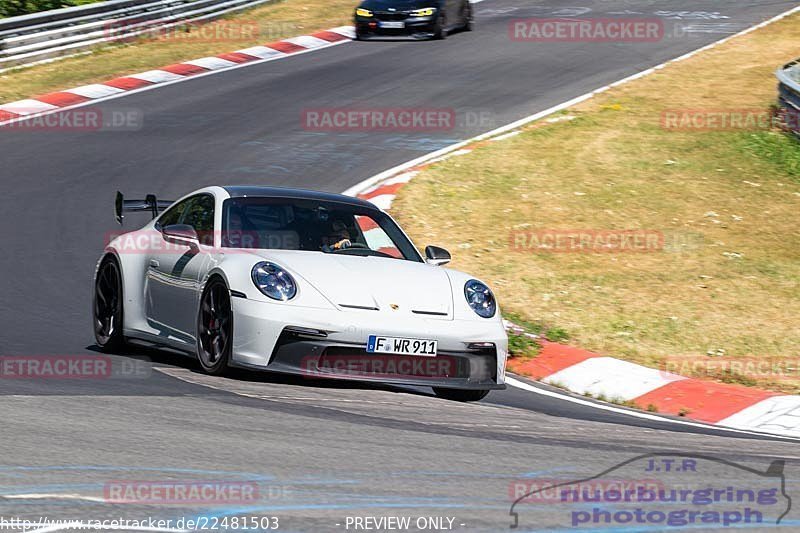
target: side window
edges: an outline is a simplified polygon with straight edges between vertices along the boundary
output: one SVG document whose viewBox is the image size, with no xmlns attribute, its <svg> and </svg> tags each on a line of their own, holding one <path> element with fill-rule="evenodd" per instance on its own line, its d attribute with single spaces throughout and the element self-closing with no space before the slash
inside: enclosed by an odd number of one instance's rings
<svg viewBox="0 0 800 533">
<path fill-rule="evenodd" d="M 170 208 L 164 213 L 160 217 L 157 224 L 161 227 L 165 227 L 171 225 L 178 224 L 182 214 L 191 199 L 187 199 Z"/>
<path fill-rule="evenodd" d="M 215 201 L 214 197 L 208 194 L 203 194 L 188 199 L 188 204 L 182 215 L 180 223 L 189 225 L 193 227 L 197 233 L 200 241 L 203 245 L 213 246 L 214 242 L 214 217 Z"/>
</svg>

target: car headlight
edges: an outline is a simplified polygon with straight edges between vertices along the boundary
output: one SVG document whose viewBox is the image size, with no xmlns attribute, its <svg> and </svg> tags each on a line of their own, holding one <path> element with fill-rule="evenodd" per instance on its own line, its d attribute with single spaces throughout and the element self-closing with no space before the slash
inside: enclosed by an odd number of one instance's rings
<svg viewBox="0 0 800 533">
<path fill-rule="evenodd" d="M 464 290 L 465 296 L 469 306 L 480 316 L 484 318 L 490 318 L 495 315 L 497 307 L 496 301 L 492 292 L 486 285 L 476 280 L 470 280 L 465 285 Z"/>
<path fill-rule="evenodd" d="M 363 17 L 371 17 L 373 16 L 373 12 L 367 9 L 361 8 L 357 8 L 356 11 L 356 16 Z"/>
<path fill-rule="evenodd" d="M 280 267 L 270 262 L 260 262 L 253 267 L 252 272 L 252 279 L 257 288 L 265 295 L 275 300 L 285 301 L 289 300 L 295 296 L 297 291 L 297 286 L 295 281 L 290 274 Z"/>
<path fill-rule="evenodd" d="M 414 17 L 426 17 L 434 15 L 436 11 L 436 8 L 422 8 L 424 9 L 419 9 L 411 12 L 411 16 Z"/>
</svg>

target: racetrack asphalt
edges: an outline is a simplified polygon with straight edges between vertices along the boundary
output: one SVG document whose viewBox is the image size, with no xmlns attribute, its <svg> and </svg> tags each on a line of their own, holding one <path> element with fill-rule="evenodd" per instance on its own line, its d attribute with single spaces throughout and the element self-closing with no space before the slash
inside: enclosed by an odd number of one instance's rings
<svg viewBox="0 0 800 533">
<path fill-rule="evenodd" d="M 567 9 L 558 1 L 488 0 L 476 5 L 478 31 L 455 34 L 443 42 L 376 42 L 354 43 L 188 81 L 98 104 L 102 112 L 133 111 L 144 116 L 139 131 L 0 131 L 0 222 L 3 234 L 0 352 L 4 355 L 95 354 L 90 319 L 91 277 L 106 234 L 117 229 L 112 216 L 112 199 L 117 188 L 134 198 L 151 192 L 168 199 L 208 184 L 272 184 L 341 191 L 387 168 L 557 104 L 700 47 L 794 7 L 798 2 L 648 1 L 578 0 Z M 509 528 L 509 483 L 524 476 L 591 475 L 638 454 L 662 451 L 711 454 L 764 470 L 773 458 L 786 458 L 787 492 L 797 488 L 798 455 L 796 442 L 641 419 L 514 389 L 494 392 L 481 404 L 465 405 L 433 399 L 426 391 L 318 382 L 237 372 L 232 378 L 206 378 L 186 357 L 148 350 L 135 350 L 114 356 L 115 366 L 140 364 L 146 371 L 139 377 L 73 381 L 0 380 L 0 411 L 3 420 L 0 469 L 0 515 L 80 519 L 140 515 L 161 517 L 268 512 L 282 517 L 282 531 L 339 531 L 347 515 L 454 515 L 464 531 L 491 531 Z M 674 23 L 692 23 L 694 31 L 653 43 L 512 43 L 507 34 L 513 18 L 570 16 L 607 17 L 625 12 L 645 18 L 660 15 L 669 31 Z M 258 479 L 276 492 L 256 505 L 134 505 L 103 502 L 103 487 L 112 479 L 184 479 Z M 368 133 L 308 131 L 302 127 L 302 111 L 341 107 L 454 109 L 458 125 L 449 131 Z M 553 530 L 540 519 L 521 518 L 523 529 Z M 715 479 L 736 481 L 741 473 L 725 468 L 714 473 Z M 790 514 L 783 527 L 797 528 Z M 127 228 L 146 219 L 130 217 Z"/>
</svg>

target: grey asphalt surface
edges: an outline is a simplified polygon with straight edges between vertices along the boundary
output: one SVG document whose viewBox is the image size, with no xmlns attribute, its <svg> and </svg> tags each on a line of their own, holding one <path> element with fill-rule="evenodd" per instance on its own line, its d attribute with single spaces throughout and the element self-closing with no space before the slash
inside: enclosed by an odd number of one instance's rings
<svg viewBox="0 0 800 533">
<path fill-rule="evenodd" d="M 167 199 L 211 183 L 289 184 L 338 192 L 391 166 L 559 103 L 679 55 L 789 9 L 797 2 L 625 1 L 528 2 L 520 0 L 489 0 L 477 5 L 478 31 L 454 34 L 445 42 L 379 42 L 355 43 L 193 80 L 99 104 L 105 112 L 133 110 L 144 114 L 140 131 L 27 133 L 0 130 L 0 221 L 5 252 L 0 258 L 0 353 L 7 355 L 94 354 L 89 311 L 93 268 L 107 232 L 113 231 L 112 198 L 118 188 L 133 198 L 150 192 Z M 591 476 L 639 454 L 661 451 L 710 454 L 764 471 L 774 458 L 786 458 L 786 492 L 798 489 L 798 444 L 628 418 L 514 390 L 495 392 L 477 406 L 435 400 L 423 391 L 311 382 L 239 373 L 230 378 L 209 378 L 197 373 L 191 361 L 168 353 L 133 350 L 112 357 L 116 369 L 140 368 L 141 375 L 69 382 L 1 380 L 0 411 L 3 421 L 0 468 L 0 516 L 61 519 L 180 517 L 245 514 L 279 516 L 282 531 L 341 531 L 347 516 L 455 516 L 454 528 L 469 531 L 498 531 L 509 527 L 510 485 L 521 478 Z M 602 17 L 621 15 L 663 18 L 670 37 L 655 43 L 521 43 L 508 40 L 508 24 L 514 18 L 567 16 Z M 320 133 L 305 130 L 300 122 L 304 108 L 453 108 L 459 121 L 454 130 L 408 133 Z M 104 500 L 104 489 L 111 480 L 169 480 L 257 481 L 262 488 L 258 502 L 115 504 Z M 528 506 L 520 516 L 522 529 L 549 531 L 568 527 L 563 507 Z M 732 466 L 706 470 L 702 477 L 717 483 L 742 483 L 742 473 Z M 800 529 L 792 511 L 780 527 Z M 675 34 L 673 24 L 692 24 L 693 31 Z"/>
</svg>

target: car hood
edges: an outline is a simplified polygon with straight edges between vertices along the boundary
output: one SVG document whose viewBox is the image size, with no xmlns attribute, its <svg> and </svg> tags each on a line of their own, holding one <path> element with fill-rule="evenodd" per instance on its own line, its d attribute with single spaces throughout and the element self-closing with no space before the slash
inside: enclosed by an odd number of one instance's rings
<svg viewBox="0 0 800 533">
<path fill-rule="evenodd" d="M 371 10 L 383 11 L 390 8 L 394 8 L 400 11 L 431 7 L 436 7 L 437 2 L 430 0 L 365 0 L 360 6 Z"/>
<path fill-rule="evenodd" d="M 367 308 L 390 312 L 414 313 L 435 318 L 452 318 L 453 294 L 449 277 L 444 269 L 424 263 L 370 256 L 365 257 L 323 253 L 265 250 L 261 256 L 286 269 L 299 278 L 300 291 L 303 279 L 342 310 Z"/>
</svg>

